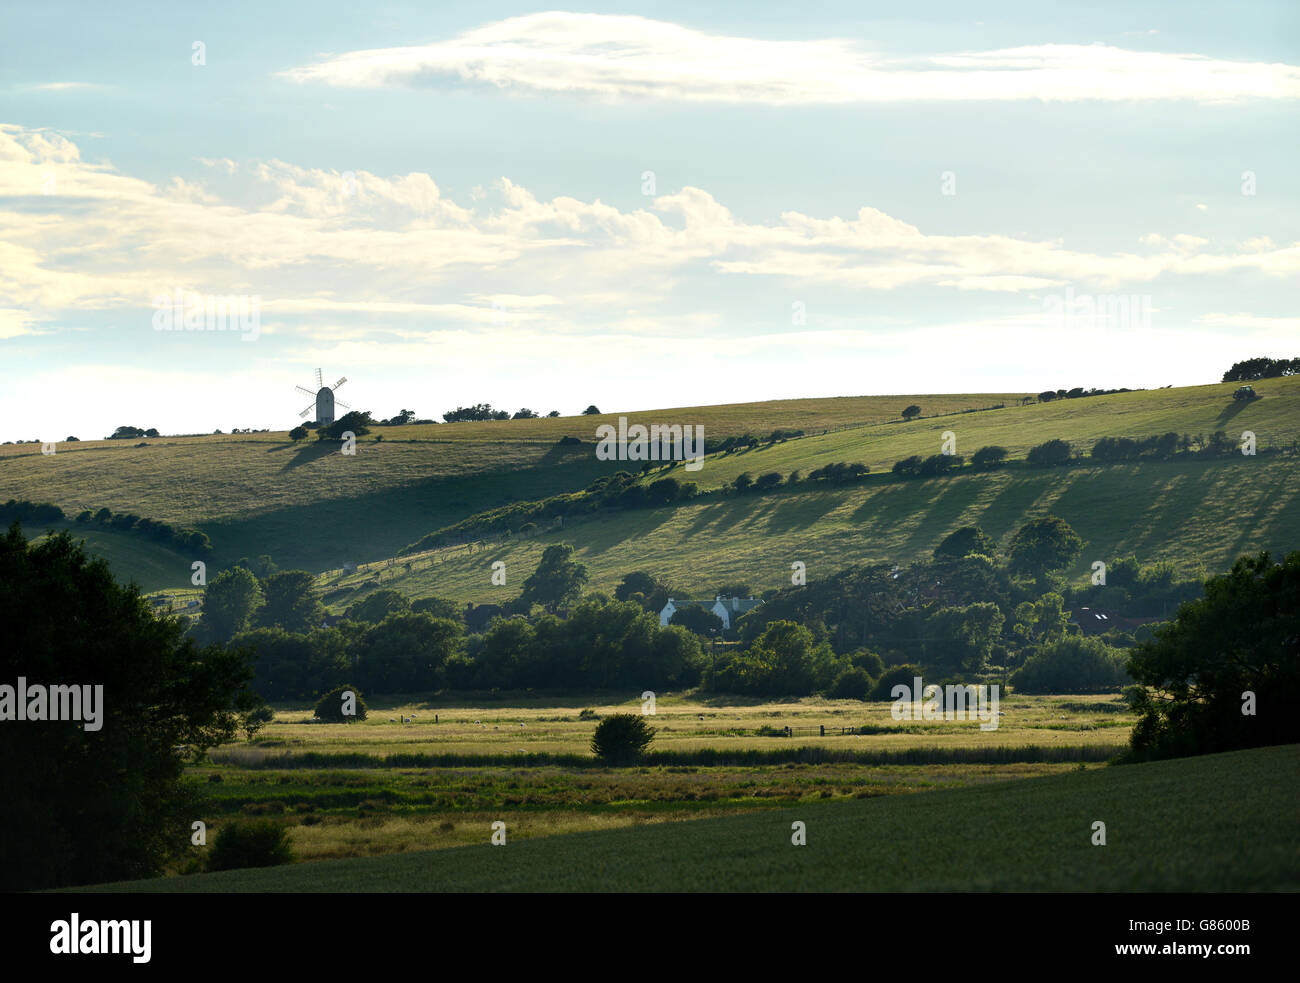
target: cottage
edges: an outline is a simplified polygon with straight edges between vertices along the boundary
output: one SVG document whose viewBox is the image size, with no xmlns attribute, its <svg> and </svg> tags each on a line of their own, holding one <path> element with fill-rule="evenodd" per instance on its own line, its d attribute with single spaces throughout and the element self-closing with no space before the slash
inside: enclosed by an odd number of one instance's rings
<svg viewBox="0 0 1300 983">
<path fill-rule="evenodd" d="M 761 605 L 762 601 L 752 598 L 745 599 L 737 598 L 724 598 L 717 596 L 713 602 L 702 600 L 677 599 L 669 598 L 665 606 L 660 613 L 660 626 L 667 626 L 678 611 L 686 607 L 701 607 L 716 615 L 722 622 L 724 630 L 730 631 L 735 619 Z"/>
<path fill-rule="evenodd" d="M 1084 635 L 1100 635 L 1112 630 L 1127 632 L 1133 632 L 1142 625 L 1154 623 L 1165 620 L 1157 617 L 1134 618 L 1126 617 L 1111 609 L 1096 607 L 1082 607 L 1069 612 L 1074 622 Z"/>
</svg>

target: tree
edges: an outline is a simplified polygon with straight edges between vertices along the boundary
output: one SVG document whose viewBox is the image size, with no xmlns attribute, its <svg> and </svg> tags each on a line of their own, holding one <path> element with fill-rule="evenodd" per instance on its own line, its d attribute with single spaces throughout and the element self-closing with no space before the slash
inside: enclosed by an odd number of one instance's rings
<svg viewBox="0 0 1300 983">
<path fill-rule="evenodd" d="M 1008 456 L 1008 452 L 1006 448 L 994 445 L 979 448 L 972 456 L 972 465 L 979 470 L 991 470 L 1000 466 Z"/>
<path fill-rule="evenodd" d="M 949 557 L 961 558 L 973 554 L 980 554 L 992 557 L 997 553 L 997 543 L 976 526 L 966 526 L 958 529 L 943 539 L 934 551 L 934 558 Z"/>
<path fill-rule="evenodd" d="M 922 411 L 920 405 L 912 404 L 903 409 L 901 415 L 904 420 L 910 421 L 920 415 Z"/>
<path fill-rule="evenodd" d="M 1098 639 L 1076 635 L 1059 639 L 1028 658 L 1023 666 L 1012 674 L 1009 681 L 1017 693 L 1098 693 L 1118 689 L 1130 681 L 1125 671 L 1123 654 Z"/>
<path fill-rule="evenodd" d="M 403 613 L 411 611 L 411 604 L 404 596 L 392 589 L 380 589 L 351 604 L 344 612 L 344 617 L 349 620 L 377 624 L 392 614 Z"/>
<path fill-rule="evenodd" d="M 288 433 L 288 437 L 295 443 L 304 439 L 308 436 L 308 430 L 304 427 L 300 425 L 292 429 Z"/>
<path fill-rule="evenodd" d="M 520 410 L 513 414 L 512 419 L 536 419 L 540 418 L 539 414 L 527 408 L 521 408 Z"/>
<path fill-rule="evenodd" d="M 654 593 L 661 585 L 652 575 L 644 571 L 633 571 L 624 576 L 614 592 L 615 599 L 621 601 L 629 600 L 633 594 L 640 594 L 647 597 Z"/>
<path fill-rule="evenodd" d="M 370 425 L 375 423 L 368 410 L 352 410 L 328 425 L 320 427 L 317 431 L 317 440 L 336 439 L 341 439 L 346 432 L 351 432 L 358 437 L 368 434 Z"/>
<path fill-rule="evenodd" d="M 671 624 L 680 626 L 699 635 L 707 635 L 720 634 L 723 629 L 723 621 L 712 611 L 706 607 L 698 605 L 686 605 L 676 611 L 670 621 Z"/>
<path fill-rule="evenodd" d="M 759 491 L 766 491 L 777 487 L 782 483 L 783 477 L 779 472 L 770 472 L 762 475 L 755 480 L 754 484 L 754 488 Z"/>
<path fill-rule="evenodd" d="M 557 410 L 551 410 L 547 415 L 548 418 L 557 418 L 560 416 L 560 412 Z"/>
<path fill-rule="evenodd" d="M 942 670 L 972 673 L 983 669 L 1001 632 L 1005 619 L 997 605 L 990 602 L 978 602 L 970 605 L 945 607 L 930 614 L 925 623 L 928 638 L 926 663 Z"/>
<path fill-rule="evenodd" d="M 463 623 L 463 613 L 461 607 L 455 602 L 447 599 L 435 597 L 417 599 L 410 604 L 410 610 L 417 613 L 425 613 L 437 618 L 444 618 Z"/>
<path fill-rule="evenodd" d="M 1026 457 L 1027 463 L 1032 466 L 1060 466 L 1068 463 L 1072 455 L 1072 449 L 1069 442 L 1059 439 L 1053 439 L 1031 448 Z"/>
<path fill-rule="evenodd" d="M 538 603 L 552 613 L 559 607 L 577 597 L 589 577 L 586 567 L 573 559 L 574 548 L 567 544 L 555 544 L 547 547 L 537 568 L 525 581 L 520 600 L 529 604 Z"/>
<path fill-rule="evenodd" d="M 841 699 L 866 700 L 875 683 L 868 673 L 862 668 L 851 666 L 841 671 L 826 694 L 829 699 Z"/>
<path fill-rule="evenodd" d="M 278 572 L 278 568 L 270 555 L 262 554 L 255 561 L 251 561 L 246 557 L 242 557 L 235 563 L 235 567 L 241 567 L 250 571 L 262 582 Z"/>
<path fill-rule="evenodd" d="M 345 723 L 354 720 L 363 720 L 367 718 L 368 708 L 363 699 L 362 690 L 351 684 L 342 684 L 320 697 L 314 708 L 313 717 L 324 722 Z M 347 709 L 354 709 L 356 714 L 345 714 L 344 695 L 351 692 L 355 698 L 355 706 L 348 705 Z"/>
<path fill-rule="evenodd" d="M 1239 557 L 1229 573 L 1206 580 L 1204 597 L 1182 604 L 1173 620 L 1155 628 L 1155 639 L 1138 645 L 1129 658 L 1128 672 L 1142 688 L 1134 705 L 1140 718 L 1131 735 L 1132 758 L 1139 760 L 1203 754 L 1300 741 L 1300 719 L 1293 710 L 1300 701 L 1300 551 L 1289 552 L 1282 563 L 1275 563 L 1267 551 Z"/>
<path fill-rule="evenodd" d="M 459 646 L 464 629 L 462 624 L 446 619 L 433 618 L 426 613 L 394 613 L 366 632 L 358 649 L 356 668 L 358 681 L 372 691 L 394 693 L 436 689 L 440 685 L 442 668 Z"/>
<path fill-rule="evenodd" d="M 626 764 L 640 760 L 653 740 L 656 730 L 650 726 L 642 714 L 615 714 L 605 718 L 597 725 L 591 744 L 591 750 L 595 756 L 610 765 Z"/>
<path fill-rule="evenodd" d="M 583 411 L 583 415 L 600 415 L 600 411 L 594 404 L 589 406 Z"/>
<path fill-rule="evenodd" d="M 221 643 L 228 641 L 232 636 L 246 629 L 254 612 L 262 597 L 260 586 L 255 576 L 245 568 L 235 567 L 221 573 L 205 586 L 201 625 L 209 640 Z"/>
<path fill-rule="evenodd" d="M 322 624 L 323 610 L 317 596 L 314 575 L 306 571 L 286 571 L 273 574 L 261 582 L 266 604 L 257 613 L 257 624 L 261 626 L 278 626 L 290 632 L 306 632 Z"/>
<path fill-rule="evenodd" d="M 1036 576 L 1066 567 L 1075 561 L 1082 552 L 1083 541 L 1065 521 L 1051 515 L 1025 523 L 1016 533 L 1008 547 L 1007 553 L 1012 571 Z"/>
<path fill-rule="evenodd" d="M 1300 358 L 1290 359 L 1274 359 L 1266 357 L 1256 357 L 1235 363 L 1223 375 L 1222 382 L 1247 382 L 1259 379 L 1293 375 L 1300 372 Z"/>
<path fill-rule="evenodd" d="M 66 532 L 29 544 L 15 524 L 0 541 L 0 623 L 5 624 L 5 645 L 0 648 L 0 680 L 9 696 L 0 695 L 0 705 L 12 714 L 18 677 L 28 680 L 27 715 L 61 707 L 65 721 L 0 722 L 4 743 L 0 764 L 0 891 L 31 890 L 153 876 L 189 845 L 189 825 L 197 814 L 192 784 L 182 780 L 185 762 L 237 736 L 244 719 L 259 703 L 246 685 L 252 674 L 245 651 L 195 644 L 177 618 L 155 618 L 136 585 L 120 586 L 105 561 L 91 558 Z M 82 700 L 57 696 L 55 686 L 75 687 Z M 50 687 L 39 708 L 33 701 L 33 686 Z"/>
<path fill-rule="evenodd" d="M 1031 643 L 1048 644 L 1057 642 L 1064 638 L 1068 629 L 1070 614 L 1065 610 L 1063 597 L 1055 592 L 1047 592 L 1033 602 L 1023 602 L 1016 607 L 1013 631 Z"/>
<path fill-rule="evenodd" d="M 736 476 L 733 482 L 733 486 L 737 492 L 744 492 L 754 483 L 753 476 L 748 472 L 744 472 Z"/>
<path fill-rule="evenodd" d="M 1057 398 L 1057 391 L 1045 390 L 1038 395 L 1039 402 L 1049 402 Z"/>
</svg>

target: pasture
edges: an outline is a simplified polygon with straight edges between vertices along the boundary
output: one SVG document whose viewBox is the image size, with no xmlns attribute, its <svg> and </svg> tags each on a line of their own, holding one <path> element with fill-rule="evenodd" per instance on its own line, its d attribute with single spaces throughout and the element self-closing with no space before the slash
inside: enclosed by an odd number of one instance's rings
<svg viewBox="0 0 1300 983">
<path fill-rule="evenodd" d="M 822 800 L 686 822 L 646 822 L 574 833 L 511 838 L 518 815 L 489 810 L 466 819 L 466 826 L 427 826 L 422 846 L 444 842 L 450 848 L 103 885 L 89 890 L 124 892 L 725 891 L 1037 891 L 1070 892 L 1157 891 L 1294 891 L 1300 888 L 1294 789 L 1300 777 L 1300 746 L 1292 745 L 1136 765 L 1089 768 L 1010 782 L 977 783 L 923 792 Z M 507 822 L 507 843 L 490 846 L 490 817 Z M 794 822 L 805 824 L 806 846 L 792 845 Z M 1097 821 L 1105 824 L 1105 845 L 1094 845 Z"/>
</svg>

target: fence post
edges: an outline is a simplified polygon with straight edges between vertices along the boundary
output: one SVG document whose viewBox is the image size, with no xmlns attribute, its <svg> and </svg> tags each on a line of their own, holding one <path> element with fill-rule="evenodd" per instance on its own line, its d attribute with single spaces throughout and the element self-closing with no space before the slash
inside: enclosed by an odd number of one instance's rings
<svg viewBox="0 0 1300 983">
<path fill-rule="evenodd" d="M 824 737 L 825 735 L 825 728 L 824 724 L 820 726 L 820 736 Z"/>
</svg>

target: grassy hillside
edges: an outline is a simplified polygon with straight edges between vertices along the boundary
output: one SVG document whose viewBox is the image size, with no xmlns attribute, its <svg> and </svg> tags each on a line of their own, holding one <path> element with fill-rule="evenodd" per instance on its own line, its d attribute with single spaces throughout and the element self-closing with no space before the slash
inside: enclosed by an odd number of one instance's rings
<svg viewBox="0 0 1300 983">
<path fill-rule="evenodd" d="M 514 597 L 550 542 L 572 543 L 580 561 L 589 566 L 591 588 L 611 592 L 625 572 L 642 568 L 667 581 L 682 596 L 705 596 L 725 582 L 744 581 L 756 590 L 789 585 L 792 561 L 804 561 L 810 582 L 854 563 L 914 560 L 929 555 L 945 535 L 962 525 L 976 524 L 1005 544 L 1029 515 L 1049 510 L 1069 522 L 1087 543 L 1072 575 L 1083 579 L 1092 561 L 1136 554 L 1144 561 L 1169 558 L 1190 576 L 1202 565 L 1210 572 L 1226 568 L 1240 553 L 1265 548 L 1280 552 L 1300 547 L 1300 490 L 1294 458 L 1242 458 L 1213 461 L 1162 462 L 1043 470 L 1012 467 L 996 473 L 907 481 L 880 474 L 853 488 L 796 490 L 738 496 L 668 508 L 630 511 L 571 521 L 565 529 L 473 551 L 454 546 L 416 560 L 409 575 L 403 563 L 323 581 L 328 589 L 351 586 L 358 591 L 339 600 L 348 604 L 369 589 L 364 583 L 378 576 L 381 585 L 414 597 L 433 595 L 484 602 Z M 492 562 L 506 562 L 507 586 L 491 585 Z"/>
<path fill-rule="evenodd" d="M 202 529 L 213 538 L 218 563 L 269 552 L 281 566 L 323 570 L 388 557 L 423 535 L 485 509 L 584 488 L 598 474 L 628 466 L 596 461 L 592 444 L 597 424 L 616 420 L 611 416 L 378 428 L 348 458 L 311 440 L 294 447 L 284 434 L 257 434 L 130 441 L 66 443 L 50 458 L 31 445 L 0 447 L 0 496 L 52 501 L 68 511 L 104 506 Z M 703 590 L 725 577 L 772 587 L 785 582 L 794 559 L 828 572 L 861 559 L 907 560 L 927 551 L 954 526 L 976 520 L 997 536 L 1009 535 L 1028 512 L 1052 507 L 1090 540 L 1088 560 L 1124 552 L 1220 567 L 1244 548 L 1297 546 L 1294 458 L 1244 458 L 1234 461 L 1159 463 L 1047 473 L 1020 470 L 904 484 L 874 477 L 862 487 L 792 492 L 622 515 L 574 525 L 563 537 L 579 547 L 599 586 L 610 587 L 622 571 L 643 567 L 672 578 L 686 590 Z M 1087 448 L 1098 436 L 1228 432 L 1255 431 L 1261 446 L 1288 446 L 1300 437 L 1300 377 L 1259 382 L 1262 399 L 1247 404 L 1231 400 L 1234 383 L 1113 395 L 1022 406 L 1008 394 L 862 397 L 670 409 L 634 415 L 643 422 L 699 422 L 709 437 L 802 428 L 809 436 L 708 459 L 700 472 L 671 472 L 708 490 L 730 482 L 740 473 L 805 471 L 833 461 L 862 461 L 879 473 L 906 456 L 938 453 L 943 432 L 954 432 L 959 454 L 997 443 L 1018 457 L 1033 445 L 1059 436 Z M 504 558 L 520 574 L 530 571 L 542 546 L 535 541 L 494 555 L 468 554 L 397 586 L 404 591 L 486 600 L 493 596 L 485 571 L 491 559 Z M 157 586 L 183 586 L 190 567 L 159 556 Z M 897 413 L 913 401 L 928 415 L 905 424 Z M 565 435 L 581 438 L 582 446 L 556 444 Z"/>
<path fill-rule="evenodd" d="M 975 787 L 820 804 L 712 819 L 546 837 L 489 846 L 490 825 L 483 825 L 481 845 L 368 859 L 346 860 L 103 885 L 101 891 L 189 892 L 566 891 L 1231 891 L 1300 889 L 1300 856 L 1293 790 L 1300 777 L 1300 746 L 1290 746 L 1103 769 Z M 806 823 L 807 846 L 791 845 L 791 823 Z M 1091 845 L 1095 821 L 1106 823 L 1106 846 Z"/>
</svg>

